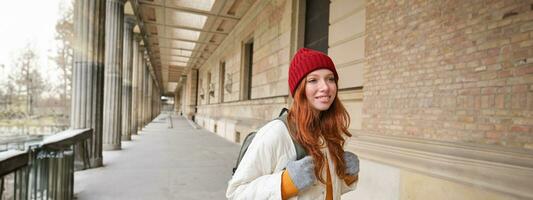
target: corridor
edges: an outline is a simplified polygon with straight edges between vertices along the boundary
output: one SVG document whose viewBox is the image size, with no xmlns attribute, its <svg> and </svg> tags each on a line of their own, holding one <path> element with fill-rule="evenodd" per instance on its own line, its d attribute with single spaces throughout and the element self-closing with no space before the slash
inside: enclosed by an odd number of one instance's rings
<svg viewBox="0 0 533 200">
<path fill-rule="evenodd" d="M 80 171 L 75 173 L 75 197 L 80 200 L 99 199 L 97 200 L 110 199 L 207 199 L 213 200 L 218 199 L 225 199 L 225 191 L 227 183 L 231 176 L 231 170 L 236 158 L 239 146 L 215 135 L 203 129 L 195 129 L 185 118 L 173 116 L 173 128 L 169 128 L 168 114 L 161 114 L 138 134 L 133 136 L 132 141 L 122 143 L 122 151 L 103 151 L 104 163 L 103 167 Z"/>
</svg>

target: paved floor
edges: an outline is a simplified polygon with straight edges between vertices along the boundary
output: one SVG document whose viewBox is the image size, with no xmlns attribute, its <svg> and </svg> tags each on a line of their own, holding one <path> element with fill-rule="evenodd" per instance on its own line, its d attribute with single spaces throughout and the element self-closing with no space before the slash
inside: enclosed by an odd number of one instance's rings
<svg viewBox="0 0 533 200">
<path fill-rule="evenodd" d="M 225 193 L 227 182 L 231 177 L 231 172 L 240 146 L 232 143 L 218 136 L 203 129 L 195 129 L 183 118 L 173 117 L 173 128 L 169 128 L 169 121 L 166 114 L 162 114 L 151 123 L 138 135 L 134 136 L 132 142 L 122 142 L 123 149 L 119 151 L 103 151 L 104 167 L 81 171 L 75 173 L 75 197 L 82 200 L 89 199 L 93 200 L 114 199 L 143 199 L 152 200 L 175 199 L 198 199 L 207 200 L 225 199 Z"/>
</svg>

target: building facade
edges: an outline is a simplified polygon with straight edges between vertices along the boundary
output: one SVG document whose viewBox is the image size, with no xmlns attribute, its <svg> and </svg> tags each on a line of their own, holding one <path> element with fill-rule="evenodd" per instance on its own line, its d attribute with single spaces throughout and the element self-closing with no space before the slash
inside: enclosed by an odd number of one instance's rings
<svg viewBox="0 0 533 200">
<path fill-rule="evenodd" d="M 251 6 L 226 37 L 201 65 L 190 69 L 181 77 L 175 91 L 175 110 L 212 132 L 233 142 L 240 143 L 248 133 L 275 117 L 283 107 L 289 107 L 292 101 L 288 88 L 288 67 L 293 54 L 302 46 L 326 52 L 335 62 L 340 78 L 338 95 L 351 116 L 350 132 L 355 135 L 347 141 L 346 149 L 357 153 L 361 159 L 361 170 L 358 190 L 343 196 L 348 199 L 533 199 L 531 187 L 533 174 L 533 1 L 504 0 L 464 1 L 420 1 L 338 0 L 326 1 L 271 0 L 267 1 L 240 1 Z M 221 11 L 230 12 L 230 8 Z"/>
</svg>

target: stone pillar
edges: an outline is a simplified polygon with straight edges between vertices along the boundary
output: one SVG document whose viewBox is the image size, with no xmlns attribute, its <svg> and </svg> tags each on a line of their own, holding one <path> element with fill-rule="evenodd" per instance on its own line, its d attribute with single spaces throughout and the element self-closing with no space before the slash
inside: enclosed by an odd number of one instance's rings
<svg viewBox="0 0 533 200">
<path fill-rule="evenodd" d="M 106 21 L 105 25 L 106 29 L 105 58 L 104 94 L 104 110 L 103 133 L 103 150 L 117 150 L 121 149 L 121 110 L 122 80 L 123 32 L 124 10 L 124 0 L 106 0 Z"/>
<path fill-rule="evenodd" d="M 156 116 L 158 116 L 160 114 L 161 110 L 161 101 L 160 88 L 158 88 L 156 94 L 156 99 L 155 97 L 156 103 Z"/>
<path fill-rule="evenodd" d="M 148 82 L 150 82 L 150 76 L 148 73 L 147 65 L 145 65 L 144 68 L 144 80 L 143 78 L 144 83 L 143 102 L 143 126 L 146 126 L 148 120 L 146 116 L 148 115 Z M 146 61 L 145 59 L 145 63 L 147 63 Z"/>
<path fill-rule="evenodd" d="M 142 130 L 144 127 L 145 100 L 146 86 L 145 88 L 146 80 L 146 63 L 144 57 L 144 51 L 142 54 L 142 59 L 141 74 L 141 80 L 142 80 L 140 84 L 140 111 L 139 109 L 140 114 L 139 119 L 140 130 Z"/>
<path fill-rule="evenodd" d="M 151 111 L 151 120 L 152 120 L 157 116 L 155 115 L 156 109 L 156 97 L 157 85 L 155 84 L 155 80 L 151 81 L 153 82 L 152 87 L 152 96 L 151 100 L 152 98 Z"/>
<path fill-rule="evenodd" d="M 153 120 L 155 116 L 154 117 L 155 105 L 155 93 L 156 89 L 155 80 L 152 80 L 152 86 L 151 101 L 151 105 L 150 110 L 151 116 L 150 121 L 152 121 Z"/>
<path fill-rule="evenodd" d="M 187 88 L 185 104 L 186 104 L 184 114 L 189 119 L 194 121 L 195 120 L 197 101 L 198 90 L 197 86 L 198 82 L 198 70 L 196 69 L 190 69 L 187 76 L 187 81 L 186 88 Z"/>
<path fill-rule="evenodd" d="M 153 90 L 153 80 L 151 76 L 149 74 L 148 80 L 150 81 L 148 81 L 147 104 L 147 115 L 146 124 L 147 124 L 152 120 L 151 115 L 152 106 L 153 98 L 152 100 L 153 94 L 152 96 Z"/>
<path fill-rule="evenodd" d="M 152 94 L 152 110 L 151 108 L 152 112 L 151 111 L 152 115 L 152 120 L 155 119 L 156 115 L 155 114 L 157 111 L 157 106 L 154 104 L 156 104 L 157 92 L 158 89 L 156 84 L 155 83 L 155 80 L 153 80 L 154 83 L 151 85 L 153 85 L 152 89 L 153 87 Z"/>
<path fill-rule="evenodd" d="M 137 121 L 137 125 L 138 131 L 141 131 L 143 126 L 143 122 L 144 96 L 144 85 L 145 79 L 144 81 L 145 66 L 144 53 L 144 49 L 141 45 L 139 51 L 139 64 L 140 62 L 139 70 L 138 79 L 139 77 L 138 90 L 138 98 L 139 104 L 137 112 L 138 112 Z"/>
<path fill-rule="evenodd" d="M 132 113 L 131 120 L 131 132 L 132 136 L 137 134 L 138 120 L 137 121 L 138 117 L 139 97 L 138 99 L 139 94 L 140 94 L 138 89 L 139 87 L 139 79 L 140 65 L 139 54 L 140 56 L 139 50 L 139 46 L 140 38 L 139 34 L 135 33 L 134 32 L 133 51 L 133 55 L 132 53 L 133 59 L 132 82 L 132 98 L 131 115 Z"/>
<path fill-rule="evenodd" d="M 82 154 L 87 151 L 89 155 L 89 162 L 90 168 L 98 167 L 102 166 L 102 114 L 104 57 L 105 11 L 105 0 L 76 0 L 75 4 L 74 19 L 74 59 L 72 72 L 71 117 L 70 125 L 72 129 L 93 128 L 93 135 L 86 144 L 76 145 L 75 149 L 76 153 L 76 169 L 84 169 Z"/>
<path fill-rule="evenodd" d="M 134 41 L 133 34 L 133 28 L 135 25 L 136 21 L 135 17 L 130 15 L 126 15 L 124 19 L 124 32 L 123 49 L 122 82 L 122 129 L 121 127 L 122 132 L 121 141 L 130 141 L 132 132 L 131 130 L 132 102 L 132 81 L 133 59 L 133 45 Z"/>
</svg>

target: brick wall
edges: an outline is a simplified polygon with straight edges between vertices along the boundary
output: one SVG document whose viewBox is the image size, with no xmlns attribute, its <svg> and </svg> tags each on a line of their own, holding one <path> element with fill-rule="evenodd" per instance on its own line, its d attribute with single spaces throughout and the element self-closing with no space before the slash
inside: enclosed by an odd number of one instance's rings
<svg viewBox="0 0 533 200">
<path fill-rule="evenodd" d="M 449 141 L 482 144 L 491 144 L 509 147 L 533 149 L 533 0 L 468 0 L 448 0 L 379 1 L 369 0 L 366 7 L 366 28 L 367 32 L 366 51 L 367 64 L 364 69 L 363 132 L 375 134 L 393 135 Z"/>
</svg>

